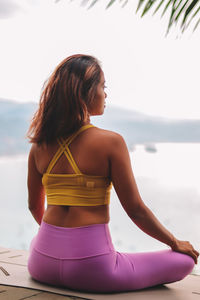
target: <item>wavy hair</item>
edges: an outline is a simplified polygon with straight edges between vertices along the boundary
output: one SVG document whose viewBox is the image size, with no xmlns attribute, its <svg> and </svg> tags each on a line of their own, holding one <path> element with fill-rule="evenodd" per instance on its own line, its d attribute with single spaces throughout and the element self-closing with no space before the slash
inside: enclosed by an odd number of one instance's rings
<svg viewBox="0 0 200 300">
<path fill-rule="evenodd" d="M 40 98 L 39 107 L 32 119 L 27 136 L 30 142 L 40 144 L 44 142 L 48 144 L 54 141 L 56 138 L 61 137 L 65 138 L 81 127 L 88 117 L 88 113 L 95 102 L 97 87 L 100 81 L 102 71 L 98 60 L 92 56 L 80 54 L 76 54 L 66 58 L 58 65 L 50 77 L 45 81 Z"/>
</svg>

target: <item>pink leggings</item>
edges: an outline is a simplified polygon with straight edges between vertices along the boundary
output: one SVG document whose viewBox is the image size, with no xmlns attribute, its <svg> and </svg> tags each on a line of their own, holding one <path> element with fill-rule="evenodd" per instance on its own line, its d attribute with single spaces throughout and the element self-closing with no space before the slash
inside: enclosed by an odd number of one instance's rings
<svg viewBox="0 0 200 300">
<path fill-rule="evenodd" d="M 38 234 L 32 241 L 28 263 L 28 269 L 32 277 L 38 281 L 52 285 L 63 286 L 70 289 L 79 291 L 103 293 L 128 291 L 142 289 L 149 287 L 181 280 L 191 272 L 194 266 L 194 260 L 188 255 L 176 252 L 170 249 L 143 253 L 122 253 L 115 250 L 111 238 L 108 223 L 69 228 L 55 226 L 42 222 Z"/>
</svg>

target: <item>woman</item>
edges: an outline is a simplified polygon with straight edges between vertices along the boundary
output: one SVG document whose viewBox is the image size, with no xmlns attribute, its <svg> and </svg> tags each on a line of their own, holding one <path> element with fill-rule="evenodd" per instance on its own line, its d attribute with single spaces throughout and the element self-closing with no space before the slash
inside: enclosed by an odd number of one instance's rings
<svg viewBox="0 0 200 300">
<path fill-rule="evenodd" d="M 121 135 L 111 131 L 98 128 L 90 123 L 90 115 L 103 115 L 106 95 L 104 74 L 99 63 L 94 57 L 86 55 L 73 55 L 61 62 L 47 81 L 42 93 L 38 110 L 33 118 L 29 131 L 30 141 L 32 145 L 29 156 L 28 173 L 29 208 L 34 218 L 40 226 L 37 236 L 32 240 L 28 265 L 28 269 L 32 277 L 38 281 L 53 285 L 64 286 L 71 289 L 90 292 L 118 292 L 142 289 L 157 285 L 181 280 L 191 272 L 197 260 L 199 254 L 188 241 L 182 241 L 175 238 L 157 219 L 140 197 L 132 171 L 128 149 Z M 134 223 L 150 236 L 168 245 L 172 249 L 143 253 L 121 253 L 115 250 L 109 231 L 109 211 L 110 191 L 113 185 L 123 208 Z M 47 197 L 47 208 L 45 211 L 45 193 Z"/>
</svg>

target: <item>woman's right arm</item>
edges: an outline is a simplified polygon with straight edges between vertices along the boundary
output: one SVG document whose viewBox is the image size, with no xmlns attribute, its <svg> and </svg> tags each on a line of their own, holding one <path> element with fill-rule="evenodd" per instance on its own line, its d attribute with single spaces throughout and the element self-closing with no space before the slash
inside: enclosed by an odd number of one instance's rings
<svg viewBox="0 0 200 300">
<path fill-rule="evenodd" d="M 166 244 L 171 247 L 175 251 L 185 253 L 193 257 L 196 264 L 199 254 L 193 247 L 189 242 L 177 240 L 159 221 L 152 212 L 145 204 L 141 198 L 137 186 L 133 173 L 131 164 L 130 157 L 126 144 L 122 136 L 114 132 L 111 138 L 110 155 L 109 159 L 111 167 L 111 179 L 116 192 L 119 199 L 124 209 L 133 222 L 143 231 L 152 237 Z"/>
<path fill-rule="evenodd" d="M 28 176 L 27 180 L 28 190 L 28 203 L 29 209 L 34 218 L 39 225 L 40 225 L 42 220 L 45 208 L 44 202 L 45 200 L 45 195 L 44 188 L 42 184 L 42 176 L 38 171 L 36 166 L 34 154 L 36 145 L 32 145 L 29 155 L 28 162 Z"/>
</svg>

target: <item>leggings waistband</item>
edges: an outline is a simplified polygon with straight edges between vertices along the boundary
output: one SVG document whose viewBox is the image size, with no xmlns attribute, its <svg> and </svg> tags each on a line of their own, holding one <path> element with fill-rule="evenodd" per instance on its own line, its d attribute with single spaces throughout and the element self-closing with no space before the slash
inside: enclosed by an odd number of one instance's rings
<svg viewBox="0 0 200 300">
<path fill-rule="evenodd" d="M 83 258 L 110 253 L 111 251 L 115 251 L 112 241 L 109 228 L 108 223 L 99 224 L 95 224 L 78 227 L 61 227 L 52 225 L 42 221 L 37 235 L 35 238 L 33 248 L 37 251 L 45 255 L 61 259 L 78 259 Z"/>
</svg>

